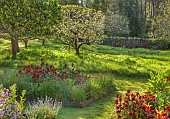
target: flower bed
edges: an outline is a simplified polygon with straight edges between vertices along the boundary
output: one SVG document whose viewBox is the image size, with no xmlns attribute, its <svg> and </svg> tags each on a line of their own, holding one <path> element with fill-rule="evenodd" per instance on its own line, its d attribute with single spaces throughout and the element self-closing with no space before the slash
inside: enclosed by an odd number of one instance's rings
<svg viewBox="0 0 170 119">
<path fill-rule="evenodd" d="M 154 105 L 156 97 L 155 96 L 151 94 L 147 94 L 141 95 L 137 92 L 132 94 L 130 90 L 127 90 L 123 99 L 122 96 L 118 94 L 117 97 L 117 98 L 114 102 L 116 105 L 116 111 L 117 118 L 124 119 L 170 119 L 170 106 L 166 106 L 164 110 L 158 110 Z"/>
<path fill-rule="evenodd" d="M 124 119 L 170 119 L 170 77 L 168 77 L 168 78 L 163 75 L 163 73 L 152 73 L 150 74 L 151 78 L 149 80 L 148 87 L 148 91 L 144 94 L 142 95 L 138 92 L 133 93 L 129 90 L 127 90 L 124 96 L 122 96 L 118 94 L 116 99 L 114 102 L 116 106 L 115 113 L 112 114 L 111 118 L 113 118 L 113 115 L 116 114 L 117 118 Z"/>
<path fill-rule="evenodd" d="M 24 96 L 26 92 L 24 91 L 22 92 L 22 96 L 20 96 L 20 100 L 18 102 L 17 97 L 18 97 L 16 91 L 16 84 L 13 84 L 10 88 L 10 90 L 7 89 L 3 87 L 2 83 L 0 86 L 0 118 L 3 119 L 39 119 L 43 119 L 47 118 L 49 119 L 53 119 L 57 118 L 57 115 L 59 110 L 61 106 L 61 103 L 57 101 L 50 99 L 52 98 L 47 97 L 44 99 L 38 99 L 32 103 L 30 103 L 28 107 L 25 108 L 24 106 L 24 102 L 25 100 Z"/>
<path fill-rule="evenodd" d="M 16 80 L 15 82 L 18 86 L 18 90 L 16 90 L 20 93 L 23 89 L 27 91 L 26 97 L 28 101 L 36 98 L 39 97 L 45 98 L 47 96 L 60 101 L 65 102 L 68 104 L 67 102 L 77 102 L 78 106 L 76 107 L 83 107 L 87 105 L 88 104 L 90 104 L 89 99 L 93 101 L 99 98 L 108 94 L 115 89 L 115 87 L 112 79 L 105 76 L 96 77 L 94 78 L 86 73 L 85 72 L 84 70 L 80 69 L 75 69 L 73 64 L 70 66 L 66 64 L 63 67 L 57 68 L 44 62 L 44 60 L 43 59 L 40 65 L 29 65 L 25 66 L 19 70 L 16 74 Z"/>
</svg>

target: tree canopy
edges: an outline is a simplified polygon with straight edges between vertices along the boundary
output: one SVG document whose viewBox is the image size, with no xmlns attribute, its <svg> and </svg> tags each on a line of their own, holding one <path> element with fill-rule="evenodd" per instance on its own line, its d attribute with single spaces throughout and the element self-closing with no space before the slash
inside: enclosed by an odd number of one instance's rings
<svg viewBox="0 0 170 119">
<path fill-rule="evenodd" d="M 63 19 L 61 23 L 59 25 L 58 23 L 57 30 L 58 35 L 62 40 L 62 42 L 73 47 L 76 50 L 76 54 L 79 55 L 79 51 L 80 47 L 84 44 L 88 44 L 89 45 L 92 43 L 98 43 L 101 41 L 104 28 L 104 22 L 105 18 L 104 14 L 100 11 L 96 11 L 95 9 L 86 8 L 81 6 L 71 5 L 65 5 L 67 6 L 62 6 L 63 14 Z"/>
<path fill-rule="evenodd" d="M 3 37 L 11 39 L 13 59 L 14 57 L 15 59 L 17 51 L 19 50 L 18 41 L 21 38 L 33 38 L 31 37 L 37 38 L 50 36 L 52 32 L 53 26 L 59 23 L 61 19 L 61 8 L 59 4 L 58 5 L 58 0 L 12 0 L 14 1 L 8 0 L 1 0 L 0 3 L 0 33 Z"/>
</svg>

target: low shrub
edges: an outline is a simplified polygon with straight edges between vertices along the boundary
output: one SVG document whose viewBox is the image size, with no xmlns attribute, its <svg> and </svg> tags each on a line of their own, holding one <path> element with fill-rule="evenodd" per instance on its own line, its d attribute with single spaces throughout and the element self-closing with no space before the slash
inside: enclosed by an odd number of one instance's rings
<svg viewBox="0 0 170 119">
<path fill-rule="evenodd" d="M 165 76 L 164 75 L 162 72 L 156 73 L 151 72 L 150 75 L 150 77 L 148 85 L 148 92 L 156 96 L 156 99 L 154 105 L 157 109 L 161 109 L 160 110 L 165 108 L 166 106 L 170 105 L 170 78 L 168 78 Z"/>
<path fill-rule="evenodd" d="M 26 114 L 28 118 L 29 119 L 56 119 L 57 117 L 57 115 L 62 104 L 62 103 L 59 102 L 55 100 L 52 100 L 52 98 L 47 97 L 44 99 L 39 99 L 38 97 L 37 101 L 35 101 L 31 103 L 30 103 L 25 112 L 26 112 Z"/>
<path fill-rule="evenodd" d="M 24 102 L 25 98 L 24 100 L 25 91 L 22 91 L 22 96 L 21 94 L 20 99 L 19 103 L 16 99 L 17 99 L 16 88 L 16 84 L 13 84 L 10 88 L 10 90 L 7 89 L 3 87 L 2 83 L 0 86 L 0 118 L 3 119 L 15 119 L 24 118 L 23 114 L 24 106 Z"/>
</svg>

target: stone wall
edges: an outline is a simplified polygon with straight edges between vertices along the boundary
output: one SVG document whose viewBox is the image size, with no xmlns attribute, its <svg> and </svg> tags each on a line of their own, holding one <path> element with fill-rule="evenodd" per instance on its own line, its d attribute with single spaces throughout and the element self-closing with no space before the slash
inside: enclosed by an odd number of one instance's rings
<svg viewBox="0 0 170 119">
<path fill-rule="evenodd" d="M 114 39 L 107 38 L 109 39 L 105 39 L 103 42 L 104 45 L 109 45 L 115 47 L 120 47 L 135 48 L 147 48 L 152 49 L 165 50 L 170 49 L 170 41 L 166 40 L 150 40 L 138 38 L 112 38 Z"/>
</svg>

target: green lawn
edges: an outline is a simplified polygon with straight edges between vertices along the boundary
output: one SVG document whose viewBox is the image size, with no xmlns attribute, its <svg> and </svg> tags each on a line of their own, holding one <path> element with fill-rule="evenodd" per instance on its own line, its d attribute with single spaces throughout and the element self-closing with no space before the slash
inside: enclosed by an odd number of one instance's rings
<svg viewBox="0 0 170 119">
<path fill-rule="evenodd" d="M 28 45 L 28 49 L 24 49 L 23 43 L 20 43 L 21 51 L 17 55 L 17 60 L 11 60 L 10 41 L 0 39 L 0 55 L 0 78 L 3 79 L 5 75 L 3 74 L 15 74 L 16 70 L 25 65 L 30 64 L 35 64 L 40 63 L 40 59 L 43 58 L 49 63 L 57 67 L 62 66 L 66 63 L 69 64 L 74 63 L 77 68 L 83 69 L 91 75 L 91 76 L 96 75 L 105 75 L 109 78 L 113 79 L 115 83 L 117 91 L 112 92 L 111 94 L 105 97 L 82 109 L 72 108 L 67 108 L 63 107 L 60 111 L 58 115 L 59 119 L 109 119 L 111 113 L 114 109 L 113 101 L 117 93 L 123 94 L 128 88 L 135 92 L 137 91 L 141 92 L 141 93 L 147 89 L 147 80 L 151 71 L 160 71 L 165 72 L 166 75 L 170 75 L 170 51 L 151 50 L 147 49 L 139 48 L 135 49 L 119 48 L 113 48 L 109 46 L 96 45 L 88 46 L 83 46 L 80 51 L 81 53 L 80 57 L 76 56 L 73 48 L 68 51 L 68 46 L 66 46 L 57 42 L 51 41 L 46 42 L 46 45 L 42 47 L 41 45 L 41 41 L 30 41 Z"/>
</svg>

